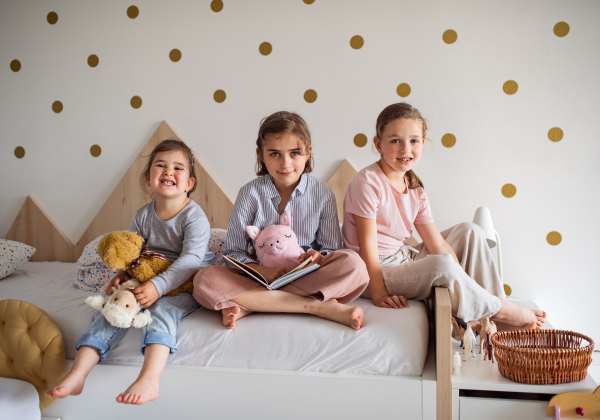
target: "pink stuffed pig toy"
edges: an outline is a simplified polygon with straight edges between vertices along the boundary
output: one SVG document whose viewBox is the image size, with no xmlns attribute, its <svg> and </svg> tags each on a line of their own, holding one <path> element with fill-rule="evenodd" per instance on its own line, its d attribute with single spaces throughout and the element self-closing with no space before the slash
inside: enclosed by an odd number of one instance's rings
<svg viewBox="0 0 600 420">
<path fill-rule="evenodd" d="M 251 239 L 255 240 L 256 253 L 261 265 L 268 267 L 274 267 L 283 266 L 290 270 L 295 268 L 300 264 L 298 257 L 304 253 L 303 249 L 298 245 L 297 238 L 291 227 L 291 216 L 288 210 L 281 215 L 279 225 L 270 225 L 261 230 L 255 226 L 246 226 L 245 230 Z"/>
</svg>

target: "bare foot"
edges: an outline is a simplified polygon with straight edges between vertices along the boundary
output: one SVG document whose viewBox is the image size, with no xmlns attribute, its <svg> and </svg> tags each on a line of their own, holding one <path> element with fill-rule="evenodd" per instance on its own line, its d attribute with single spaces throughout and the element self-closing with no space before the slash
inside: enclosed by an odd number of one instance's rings
<svg viewBox="0 0 600 420">
<path fill-rule="evenodd" d="M 252 311 L 244 310 L 237 306 L 232 307 L 228 308 L 222 310 L 223 320 L 223 324 L 226 328 L 231 329 L 235 328 L 235 322 L 239 319 L 252 313 Z"/>
<path fill-rule="evenodd" d="M 364 313 L 362 309 L 363 308 L 347 306 L 339 303 L 334 299 L 324 302 L 319 302 L 315 314 L 323 318 L 338 322 L 356 330 L 361 328 L 364 318 Z"/>
<path fill-rule="evenodd" d="M 153 401 L 157 399 L 159 394 L 159 380 L 154 380 L 142 378 L 138 378 L 126 391 L 117 396 L 116 401 L 119 403 L 140 405 L 150 401 Z"/>
<path fill-rule="evenodd" d="M 51 388 L 50 388 L 45 391 L 45 395 L 49 397 L 56 398 L 64 398 L 70 395 L 77 395 L 81 394 L 84 386 L 85 379 L 86 378 L 72 371 L 64 377 L 64 378 Z"/>
<path fill-rule="evenodd" d="M 505 325 L 498 326 L 505 330 L 517 328 L 526 329 L 541 329 L 546 320 L 546 311 L 527 309 L 505 300 L 501 300 L 501 308 L 499 312 L 492 317 L 493 321 Z"/>
</svg>

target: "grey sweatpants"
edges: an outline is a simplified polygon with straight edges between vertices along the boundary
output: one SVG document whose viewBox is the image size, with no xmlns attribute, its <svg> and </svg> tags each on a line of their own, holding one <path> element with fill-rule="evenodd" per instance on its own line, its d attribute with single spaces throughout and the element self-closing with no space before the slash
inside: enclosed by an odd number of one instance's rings
<svg viewBox="0 0 600 420">
<path fill-rule="evenodd" d="M 431 255 L 423 243 L 413 247 L 404 247 L 395 254 L 388 256 L 379 256 L 385 285 L 389 295 L 401 295 L 408 299 L 422 300 L 429 297 L 434 286 L 449 288 L 453 316 L 457 316 L 466 321 L 478 320 L 486 316 L 492 316 L 500 310 L 500 298 L 505 299 L 503 284 L 481 228 L 473 223 L 462 223 L 440 233 L 453 249 L 460 263 L 460 267 L 449 254 Z M 370 298 L 368 290 L 361 296 Z"/>
</svg>

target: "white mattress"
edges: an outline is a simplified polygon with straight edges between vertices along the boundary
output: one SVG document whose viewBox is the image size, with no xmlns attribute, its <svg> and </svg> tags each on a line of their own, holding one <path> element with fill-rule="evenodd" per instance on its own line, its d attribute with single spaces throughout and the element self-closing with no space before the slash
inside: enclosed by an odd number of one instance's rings
<svg viewBox="0 0 600 420">
<path fill-rule="evenodd" d="M 410 308 L 395 310 L 375 307 L 370 300 L 358 299 L 354 304 L 362 307 L 365 313 L 365 322 L 361 330 L 355 331 L 345 326 L 313 316 L 298 314 L 253 314 L 239 321 L 234 331 L 222 327 L 220 313 L 202 308 L 183 319 L 178 330 L 178 351 L 170 356 L 169 364 L 212 367 L 357 374 L 404 376 L 421 376 L 428 347 L 428 323 L 425 305 L 421 302 L 409 301 Z M 47 312 L 62 331 L 67 358 L 72 359 L 76 355 L 75 344 L 88 327 L 95 310 L 84 303 L 85 298 L 93 293 L 80 290 L 73 285 L 77 270 L 74 263 L 44 262 L 28 262 L 0 282 L 0 299 L 18 299 L 30 302 Z M 140 363 L 144 360 L 139 350 L 142 331 L 131 327 L 120 344 L 111 351 L 107 361 Z"/>
</svg>

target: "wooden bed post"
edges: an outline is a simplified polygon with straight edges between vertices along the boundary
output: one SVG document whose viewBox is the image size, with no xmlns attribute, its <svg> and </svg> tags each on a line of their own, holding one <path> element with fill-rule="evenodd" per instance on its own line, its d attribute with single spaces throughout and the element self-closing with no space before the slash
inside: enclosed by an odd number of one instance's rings
<svg viewBox="0 0 600 420">
<path fill-rule="evenodd" d="M 435 323 L 436 367 L 436 416 L 437 420 L 450 420 L 452 416 L 451 364 L 451 321 L 452 311 L 448 288 L 435 287 Z"/>
</svg>

